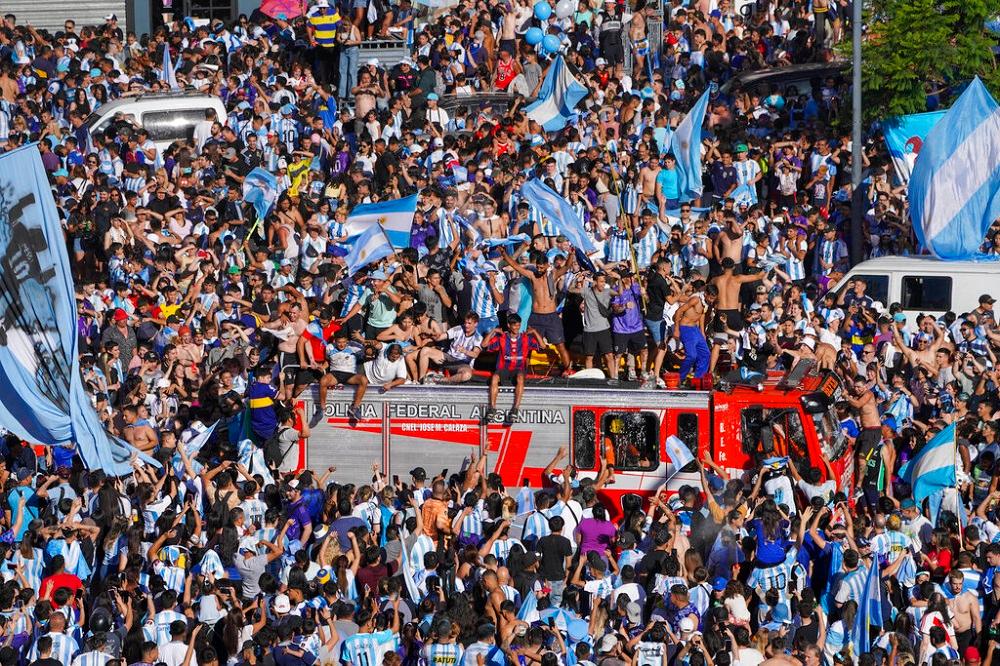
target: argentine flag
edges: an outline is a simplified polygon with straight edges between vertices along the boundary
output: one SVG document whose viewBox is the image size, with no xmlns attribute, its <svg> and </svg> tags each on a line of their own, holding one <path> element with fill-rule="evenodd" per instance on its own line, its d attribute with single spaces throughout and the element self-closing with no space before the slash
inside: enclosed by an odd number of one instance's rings
<svg viewBox="0 0 1000 666">
<path fill-rule="evenodd" d="M 1000 108 L 979 79 L 975 78 L 952 107 L 927 134 L 912 171 L 908 191 L 912 223 L 919 242 L 938 258 L 949 260 L 967 259 L 979 254 L 980 246 L 992 221 L 1000 217 L 1000 144 Z"/>
<path fill-rule="evenodd" d="M 564 128 L 573 114 L 573 109 L 588 93 L 588 89 L 572 75 L 561 54 L 552 61 L 538 94 L 537 100 L 523 109 L 527 116 L 541 125 L 546 132 L 557 132 Z"/>
<path fill-rule="evenodd" d="M 678 126 L 670 141 L 671 149 L 676 158 L 679 173 L 680 198 L 682 202 L 700 198 L 703 191 L 701 153 L 702 129 L 709 101 L 709 91 L 706 90 Z"/>
<path fill-rule="evenodd" d="M 521 198 L 529 203 L 554 224 L 559 232 L 567 238 L 574 247 L 582 250 L 589 254 L 596 251 L 585 231 L 582 219 L 569 202 L 546 185 L 540 179 L 535 178 L 525 183 L 521 188 Z"/>
<path fill-rule="evenodd" d="M 417 194 L 405 198 L 370 204 L 360 204 L 351 211 L 346 221 L 346 232 L 348 236 L 356 236 L 369 229 L 380 226 L 384 231 L 384 235 L 394 248 L 404 248 L 409 246 L 412 223 L 417 204 Z"/>
<path fill-rule="evenodd" d="M 242 188 L 244 200 L 254 206 L 258 219 L 262 220 L 266 217 L 277 198 L 278 192 L 278 184 L 275 176 L 264 169 L 256 167 L 245 177 Z"/>
<path fill-rule="evenodd" d="M 392 255 L 394 251 L 380 225 L 376 223 L 369 226 L 359 235 L 348 241 L 351 245 L 351 249 L 345 258 L 348 276 L 352 276 L 361 269 L 375 262 Z"/>
<path fill-rule="evenodd" d="M 851 642 L 854 648 L 854 654 L 861 655 L 871 651 L 870 628 L 882 626 L 882 614 L 880 574 L 878 559 L 875 559 L 865 575 L 866 579 L 858 603 L 858 608 L 851 637 Z"/>
<path fill-rule="evenodd" d="M 160 80 L 168 84 L 172 90 L 178 90 L 180 87 L 177 81 L 174 67 L 171 61 L 170 53 L 168 44 L 163 44 L 163 53 L 162 70 Z"/>
<path fill-rule="evenodd" d="M 916 453 L 914 457 L 900 470 L 900 476 L 911 485 L 914 500 L 918 505 L 925 499 L 938 491 L 956 485 L 955 459 L 956 455 L 956 425 L 952 423 L 937 434 L 920 449 Z"/>
</svg>

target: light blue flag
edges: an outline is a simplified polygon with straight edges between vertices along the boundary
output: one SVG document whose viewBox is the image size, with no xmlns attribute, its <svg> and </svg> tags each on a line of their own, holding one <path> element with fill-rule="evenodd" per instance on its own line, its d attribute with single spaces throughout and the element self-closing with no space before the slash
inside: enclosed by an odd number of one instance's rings
<svg viewBox="0 0 1000 666">
<path fill-rule="evenodd" d="M 900 182 L 905 185 L 909 182 L 915 162 L 926 137 L 930 131 L 944 115 L 944 111 L 931 112 L 892 117 L 882 123 L 883 133 L 888 150 Z"/>
<path fill-rule="evenodd" d="M 415 604 L 419 604 L 421 600 L 418 587 L 413 576 L 413 569 L 410 562 L 410 555 L 405 543 L 403 541 L 401 550 L 402 557 L 401 566 L 404 579 L 410 598 Z"/>
<path fill-rule="evenodd" d="M 701 155 L 702 129 L 709 102 L 709 91 L 706 90 L 678 126 L 671 138 L 671 149 L 677 160 L 677 168 L 680 172 L 679 177 L 679 184 L 681 192 L 681 201 L 688 201 L 700 198 L 703 192 Z"/>
<path fill-rule="evenodd" d="M 393 247 L 400 248 L 409 247 L 413 219 L 417 204 L 417 194 L 405 198 L 370 204 L 361 204 L 352 209 L 346 221 L 346 233 L 350 236 L 357 236 L 374 225 L 381 225 L 385 235 Z"/>
<path fill-rule="evenodd" d="M 910 484 L 915 502 L 919 505 L 925 499 L 938 491 L 956 485 L 955 455 L 956 451 L 955 424 L 952 423 L 938 433 L 920 449 L 916 453 L 900 470 L 900 476 Z"/>
<path fill-rule="evenodd" d="M 172 90 L 176 90 L 180 88 L 176 78 L 176 75 L 174 67 L 171 61 L 170 52 L 168 45 L 164 44 L 163 49 L 162 72 L 161 70 L 160 80 L 168 84 Z"/>
<path fill-rule="evenodd" d="M 509 236 L 502 238 L 489 238 L 482 241 L 482 245 L 492 248 L 502 246 L 516 246 L 530 241 L 531 237 L 527 234 L 522 233 Z"/>
<path fill-rule="evenodd" d="M 596 250 L 586 232 L 582 220 L 570 203 L 538 179 L 534 178 L 521 186 L 521 198 L 529 203 L 554 224 L 558 232 L 565 236 L 573 246 L 580 249 L 589 254 Z"/>
<path fill-rule="evenodd" d="M 347 241 L 352 246 L 345 258 L 348 276 L 352 276 L 363 268 L 393 254 L 394 250 L 381 226 L 377 223 L 369 226 L 357 236 Z"/>
<path fill-rule="evenodd" d="M 64 236 L 48 180 L 34 143 L 0 156 L 0 396 L 0 425 L 27 442 L 54 445 L 74 442 L 86 466 L 117 476 L 132 473 L 128 458 L 138 451 L 106 433 L 85 390 L 79 370 L 75 296 Z M 157 465 L 150 458 L 143 456 L 144 461 Z"/>
<path fill-rule="evenodd" d="M 538 94 L 536 101 L 524 108 L 526 115 L 543 127 L 546 132 L 556 132 L 562 130 L 569 122 L 575 107 L 588 93 L 588 89 L 573 76 L 561 55 L 554 59 L 549 68 Z"/>
<path fill-rule="evenodd" d="M 254 206 L 258 219 L 262 220 L 267 217 L 278 196 L 278 184 L 275 176 L 265 169 L 258 167 L 252 170 L 244 179 L 243 186 L 243 194 L 244 200 Z"/>
<path fill-rule="evenodd" d="M 854 654 L 861 655 L 871 651 L 870 631 L 872 627 L 882 627 L 882 593 L 878 560 L 876 557 L 867 572 L 865 583 L 858 601 L 858 609 L 851 635 L 851 641 L 854 648 Z"/>
<path fill-rule="evenodd" d="M 953 106 L 928 133 L 912 172 L 908 190 L 912 223 L 919 242 L 938 258 L 949 260 L 970 259 L 980 254 L 979 248 L 992 221 L 1000 217 L 1000 150 L 1000 108 L 977 77 L 961 95 Z"/>
</svg>

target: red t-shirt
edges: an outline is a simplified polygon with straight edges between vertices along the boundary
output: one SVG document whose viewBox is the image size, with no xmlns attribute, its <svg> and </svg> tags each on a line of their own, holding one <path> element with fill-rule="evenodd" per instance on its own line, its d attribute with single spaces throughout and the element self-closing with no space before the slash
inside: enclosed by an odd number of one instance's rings
<svg viewBox="0 0 1000 666">
<path fill-rule="evenodd" d="M 42 580 L 40 591 L 40 598 L 51 600 L 56 590 L 64 587 L 69 588 L 75 597 L 76 592 L 83 588 L 83 583 L 78 577 L 72 574 L 63 572 L 48 577 Z"/>
</svg>

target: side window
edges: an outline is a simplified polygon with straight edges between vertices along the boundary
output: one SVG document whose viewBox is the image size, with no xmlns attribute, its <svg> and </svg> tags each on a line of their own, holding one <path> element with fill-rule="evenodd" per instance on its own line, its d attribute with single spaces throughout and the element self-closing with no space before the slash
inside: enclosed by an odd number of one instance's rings
<svg viewBox="0 0 1000 666">
<path fill-rule="evenodd" d="M 903 308 L 909 310 L 920 310 L 947 311 L 951 309 L 952 278 L 947 276 L 904 276 L 902 282 L 901 304 Z"/>
<path fill-rule="evenodd" d="M 693 455 L 695 460 L 699 460 L 699 420 L 697 414 L 689 413 L 683 413 L 678 415 L 677 420 L 677 438 L 681 440 L 686 445 Z"/>
<path fill-rule="evenodd" d="M 641 471 L 655 469 L 659 463 L 659 424 L 656 416 L 648 412 L 606 412 L 601 419 L 602 447 L 607 457 L 614 460 L 615 469 L 626 471 Z"/>
<path fill-rule="evenodd" d="M 595 412 L 588 410 L 582 410 L 574 413 L 573 420 L 573 459 L 575 466 L 579 469 L 589 470 L 595 468 L 596 440 L 596 421 Z"/>
<path fill-rule="evenodd" d="M 746 454 L 760 459 L 775 456 L 791 456 L 797 461 L 806 461 L 808 457 L 808 450 L 799 412 L 793 409 L 766 409 L 762 407 L 750 407 L 744 409 L 741 418 L 742 439 L 743 449 Z"/>
<path fill-rule="evenodd" d="M 888 308 L 889 302 L 889 275 L 865 275 L 859 274 L 851 277 L 846 281 L 863 281 L 866 285 L 865 295 L 876 301 L 880 302 Z M 847 289 L 845 281 L 843 289 L 841 291 Z"/>
<path fill-rule="evenodd" d="M 142 117 L 142 125 L 149 133 L 150 139 L 154 141 L 169 141 L 193 138 L 194 129 L 198 122 L 205 119 L 205 113 L 203 109 L 188 109 L 186 110 L 156 111 L 144 113 Z"/>
</svg>

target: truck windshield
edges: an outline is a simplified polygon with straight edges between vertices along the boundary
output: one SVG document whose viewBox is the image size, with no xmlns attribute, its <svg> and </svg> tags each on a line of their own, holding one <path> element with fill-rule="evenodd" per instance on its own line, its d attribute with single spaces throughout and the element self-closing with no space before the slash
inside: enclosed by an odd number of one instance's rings
<svg viewBox="0 0 1000 666">
<path fill-rule="evenodd" d="M 829 461 L 835 460 L 843 455 L 847 440 L 841 429 L 839 421 L 836 416 L 834 408 L 831 406 L 828 410 L 818 413 L 813 413 L 812 418 L 818 435 L 821 439 L 823 453 Z"/>
</svg>

